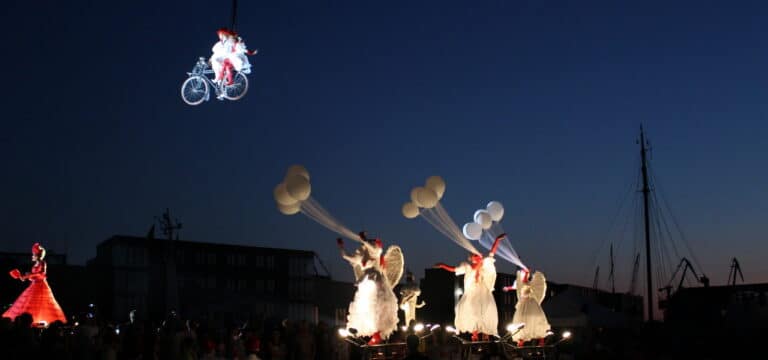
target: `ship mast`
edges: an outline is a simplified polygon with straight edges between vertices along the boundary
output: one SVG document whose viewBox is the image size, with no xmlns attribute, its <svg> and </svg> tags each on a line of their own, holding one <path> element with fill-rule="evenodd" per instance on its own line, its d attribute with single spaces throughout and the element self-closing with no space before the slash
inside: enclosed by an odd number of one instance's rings
<svg viewBox="0 0 768 360">
<path fill-rule="evenodd" d="M 641 148 L 641 168 L 643 184 L 642 193 L 643 193 L 645 241 L 646 249 L 646 265 L 647 287 L 647 299 L 648 321 L 651 322 L 654 320 L 653 307 L 653 290 L 651 268 L 652 268 L 651 261 L 650 230 L 649 205 L 649 197 L 650 189 L 648 179 L 646 152 L 647 152 L 643 129 L 641 124 L 640 142 Z"/>
</svg>

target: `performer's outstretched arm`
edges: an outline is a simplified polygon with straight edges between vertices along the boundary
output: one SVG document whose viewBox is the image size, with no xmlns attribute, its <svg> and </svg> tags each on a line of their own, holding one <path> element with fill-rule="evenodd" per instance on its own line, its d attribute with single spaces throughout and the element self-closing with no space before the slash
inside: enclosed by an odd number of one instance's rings
<svg viewBox="0 0 768 360">
<path fill-rule="evenodd" d="M 341 256 L 346 260 L 352 264 L 356 262 L 355 258 L 347 253 L 344 248 L 344 243 L 342 239 L 343 238 L 337 238 L 337 245 L 340 250 Z"/>
<path fill-rule="evenodd" d="M 496 237 L 496 238 L 492 247 L 490 251 L 489 256 L 494 256 L 498 248 L 500 241 L 501 240 L 506 237 L 506 233 L 503 233 Z"/>
<path fill-rule="evenodd" d="M 454 272 L 456 271 L 456 268 L 445 264 L 443 263 L 438 263 L 434 265 L 433 268 L 439 268 L 443 269 L 447 271 Z"/>
</svg>

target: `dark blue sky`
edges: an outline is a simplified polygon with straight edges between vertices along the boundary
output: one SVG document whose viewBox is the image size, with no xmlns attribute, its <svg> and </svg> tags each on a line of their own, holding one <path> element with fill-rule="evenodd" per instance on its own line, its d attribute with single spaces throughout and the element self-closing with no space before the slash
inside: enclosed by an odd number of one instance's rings
<svg viewBox="0 0 768 360">
<path fill-rule="evenodd" d="M 410 189 L 435 173 L 443 176 L 449 185 L 443 203 L 459 224 L 490 199 L 505 203 L 507 214 L 503 223 L 523 260 L 555 281 L 591 285 L 596 253 L 607 259 L 604 244 L 614 213 L 636 175 L 638 127 L 644 122 L 653 147 L 653 167 L 673 211 L 714 284 L 724 283 L 731 256 L 739 257 L 748 281 L 768 281 L 767 245 L 768 173 L 766 169 L 768 97 L 768 5 L 763 2 L 655 1 L 627 4 L 614 1 L 240 1 L 238 29 L 251 48 L 257 48 L 250 91 L 242 101 L 186 106 L 179 97 L 179 87 L 198 56 L 209 56 L 217 27 L 229 25 L 228 1 L 72 1 L 44 1 L 6 3 L 0 16 L 4 50 L 3 123 L 0 142 L 4 173 L 0 180 L 0 249 L 25 252 L 33 241 L 41 241 L 80 264 L 95 254 L 95 244 L 114 234 L 144 235 L 155 217 L 168 207 L 184 222 L 184 239 L 315 250 L 339 278 L 350 279 L 352 274 L 336 253 L 332 234 L 301 215 L 286 217 L 276 211 L 271 192 L 291 163 L 305 164 L 312 174 L 313 196 L 352 229 L 364 229 L 404 248 L 408 266 L 419 271 L 437 261 L 456 263 L 466 255 L 421 219 L 405 220 L 399 213 Z M 617 266 L 628 269 L 631 265 L 623 258 Z"/>
</svg>

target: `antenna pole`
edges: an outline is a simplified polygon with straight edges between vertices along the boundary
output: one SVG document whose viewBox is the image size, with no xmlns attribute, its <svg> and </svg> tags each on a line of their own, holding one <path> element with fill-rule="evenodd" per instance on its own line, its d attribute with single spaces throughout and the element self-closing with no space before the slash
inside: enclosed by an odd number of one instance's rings
<svg viewBox="0 0 768 360">
<path fill-rule="evenodd" d="M 647 152 L 643 129 L 641 124 L 640 144 L 641 146 L 641 169 L 643 181 L 643 189 L 642 187 L 644 210 L 644 224 L 645 234 L 646 256 L 647 295 L 648 322 L 652 322 L 654 319 L 653 308 L 653 290 L 651 270 L 652 266 L 651 261 L 650 230 L 649 205 L 649 197 L 650 189 L 648 179 L 646 152 Z"/>
</svg>

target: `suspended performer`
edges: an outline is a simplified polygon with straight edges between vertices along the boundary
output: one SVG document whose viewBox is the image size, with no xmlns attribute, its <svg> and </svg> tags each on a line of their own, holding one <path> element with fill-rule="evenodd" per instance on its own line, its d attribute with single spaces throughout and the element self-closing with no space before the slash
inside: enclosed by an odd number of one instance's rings
<svg viewBox="0 0 768 360">
<path fill-rule="evenodd" d="M 357 289 L 348 310 L 347 329 L 356 329 L 356 336 L 364 337 L 370 336 L 369 344 L 373 345 L 387 339 L 397 327 L 398 319 L 397 311 L 398 307 L 398 302 L 393 290 L 402 275 L 404 263 L 401 249 L 397 245 L 390 246 L 384 254 L 381 239 L 368 240 L 364 232 L 360 232 L 361 246 L 351 255 L 344 250 L 344 244 L 342 238 L 336 239 L 342 257 L 352 265 L 355 275 Z"/>
<path fill-rule="evenodd" d="M 496 279 L 495 256 L 499 243 L 507 234 L 500 234 L 495 240 L 489 253 L 486 257 L 476 254 L 469 255 L 469 263 L 463 262 L 454 268 L 443 263 L 438 263 L 434 267 L 453 272 L 457 275 L 464 275 L 464 291 L 455 308 L 455 316 L 454 325 L 459 333 L 471 333 L 471 341 L 478 341 L 481 333 L 486 339 L 488 335 L 498 335 L 498 314 L 496 305 L 493 295 L 494 287 Z"/>
<path fill-rule="evenodd" d="M 47 282 L 46 277 L 47 265 L 44 259 L 46 251 L 39 243 L 35 243 L 32 247 L 32 259 L 33 265 L 30 272 L 22 274 L 17 268 L 10 271 L 10 276 L 21 281 L 29 280 L 31 283 L 27 288 L 17 299 L 14 303 L 2 316 L 14 319 L 18 316 L 24 313 L 32 314 L 33 324 L 44 326 L 58 320 L 66 323 L 66 318 L 64 313 L 55 298 L 52 291 Z"/>
<path fill-rule="evenodd" d="M 545 277 L 542 272 L 536 271 L 531 277 L 528 269 L 517 270 L 515 284 L 511 287 L 505 287 L 503 291 L 516 290 L 518 300 L 516 305 L 512 323 L 517 324 L 524 324 L 523 328 L 512 336 L 513 340 L 516 341 L 518 346 L 523 346 L 526 341 L 539 339 L 539 346 L 544 346 L 547 333 L 550 329 L 550 325 L 542 308 L 541 304 L 545 297 L 547 285 Z"/>
<path fill-rule="evenodd" d="M 210 59 L 210 63 L 215 75 L 215 81 L 219 83 L 225 80 L 227 85 L 231 85 L 233 81 L 233 70 L 246 74 L 250 73 L 250 64 L 246 55 L 255 55 L 258 50 L 248 50 L 244 41 L 235 31 L 226 28 L 222 28 L 217 31 L 219 40 L 212 48 L 212 55 Z"/>
</svg>

